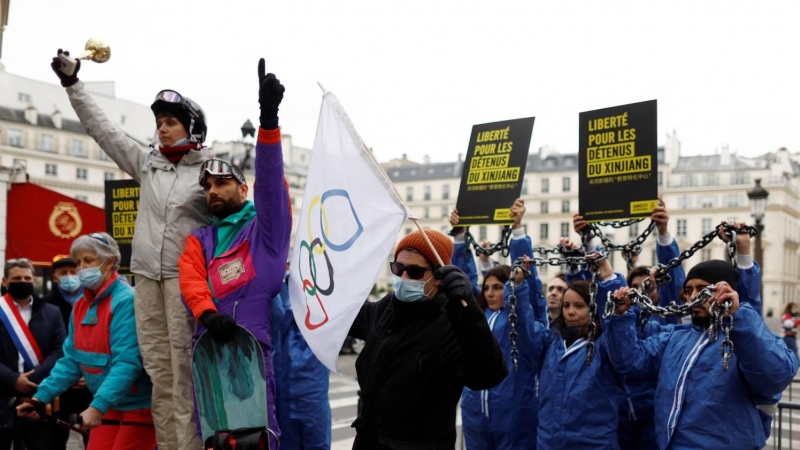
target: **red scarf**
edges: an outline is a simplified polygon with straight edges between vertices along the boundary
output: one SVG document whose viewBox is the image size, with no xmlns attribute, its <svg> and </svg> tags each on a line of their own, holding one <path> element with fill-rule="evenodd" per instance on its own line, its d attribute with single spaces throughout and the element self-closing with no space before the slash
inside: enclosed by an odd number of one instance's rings
<svg viewBox="0 0 800 450">
<path fill-rule="evenodd" d="M 167 147 L 163 146 L 159 146 L 159 150 L 171 163 L 176 164 L 191 150 L 197 150 L 202 147 L 200 143 L 189 143 L 189 144 Z"/>
</svg>

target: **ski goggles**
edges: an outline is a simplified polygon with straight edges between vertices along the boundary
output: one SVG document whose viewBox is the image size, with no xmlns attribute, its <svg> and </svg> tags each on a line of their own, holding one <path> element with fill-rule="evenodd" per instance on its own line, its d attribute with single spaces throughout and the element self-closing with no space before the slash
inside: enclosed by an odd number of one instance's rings
<svg viewBox="0 0 800 450">
<path fill-rule="evenodd" d="M 200 185 L 205 188 L 206 180 L 209 175 L 221 178 L 228 179 L 232 178 L 241 184 L 247 184 L 244 175 L 240 169 L 226 161 L 214 158 L 206 161 L 202 164 L 199 179 Z"/>
<path fill-rule="evenodd" d="M 155 101 L 164 101 L 168 103 L 172 103 L 182 105 L 185 103 L 183 97 L 177 92 L 173 90 L 161 90 L 156 96 Z"/>
<path fill-rule="evenodd" d="M 160 101 L 177 106 L 183 107 L 195 117 L 199 117 L 199 112 L 193 107 L 191 102 L 176 91 L 172 90 L 161 90 L 155 97 L 154 104 Z"/>
<path fill-rule="evenodd" d="M 393 260 L 390 264 L 390 269 L 393 275 L 400 277 L 402 277 L 403 273 L 407 273 L 410 279 L 418 280 L 422 278 L 427 270 L 431 270 L 434 267 L 406 266 Z"/>
</svg>

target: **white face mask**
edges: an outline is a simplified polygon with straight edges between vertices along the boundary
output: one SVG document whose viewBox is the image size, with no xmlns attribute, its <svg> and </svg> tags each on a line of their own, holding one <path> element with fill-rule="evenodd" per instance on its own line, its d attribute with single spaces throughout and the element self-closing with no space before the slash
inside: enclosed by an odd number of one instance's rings
<svg viewBox="0 0 800 450">
<path fill-rule="evenodd" d="M 395 297 L 402 302 L 414 302 L 427 298 L 429 293 L 425 293 L 424 289 L 426 283 L 434 277 L 432 276 L 427 280 L 416 280 L 403 278 L 393 275 L 392 283 L 395 291 Z"/>
</svg>

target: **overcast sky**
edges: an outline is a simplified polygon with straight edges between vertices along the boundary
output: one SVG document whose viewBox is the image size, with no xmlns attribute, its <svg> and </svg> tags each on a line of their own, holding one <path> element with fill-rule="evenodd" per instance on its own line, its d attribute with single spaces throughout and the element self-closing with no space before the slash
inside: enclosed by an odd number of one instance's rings
<svg viewBox="0 0 800 450">
<path fill-rule="evenodd" d="M 671 1 L 657 2 L 421 1 L 107 0 L 11 0 L 9 22 L 4 38 L 3 61 L 8 72 L 55 83 L 48 63 L 59 46 L 79 53 L 89 36 L 103 37 L 112 47 L 112 59 L 104 65 L 85 64 L 79 76 L 86 81 L 115 80 L 118 97 L 149 105 L 157 91 L 169 87 L 197 100 L 208 114 L 210 140 L 235 140 L 245 119 L 258 119 L 256 66 L 259 57 L 266 57 L 268 70 L 276 73 L 287 89 L 280 113 L 283 131 L 292 135 L 296 145 L 312 146 L 321 97 L 318 81 L 338 95 L 360 133 L 382 162 L 405 153 L 414 160 L 430 154 L 432 161 L 449 161 L 466 152 L 472 124 L 536 115 L 531 152 L 545 144 L 562 153 L 578 151 L 578 112 L 657 98 L 659 144 L 664 144 L 666 132 L 676 129 L 685 154 L 711 153 L 726 143 L 742 155 L 755 156 L 784 146 L 797 153 L 800 146 L 800 2 L 753 2 Z"/>
</svg>

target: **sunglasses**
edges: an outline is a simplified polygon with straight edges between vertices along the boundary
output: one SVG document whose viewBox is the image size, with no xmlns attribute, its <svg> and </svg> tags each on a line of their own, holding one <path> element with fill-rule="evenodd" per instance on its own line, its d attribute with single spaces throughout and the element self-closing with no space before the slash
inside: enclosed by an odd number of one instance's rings
<svg viewBox="0 0 800 450">
<path fill-rule="evenodd" d="M 410 279 L 418 280 L 422 278 L 427 270 L 433 269 L 432 265 L 428 267 L 414 266 L 406 266 L 400 263 L 394 261 L 390 263 L 390 269 L 393 274 L 399 277 L 402 277 L 403 273 L 407 273 Z"/>
</svg>

